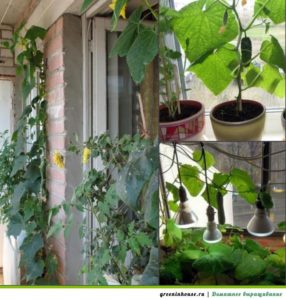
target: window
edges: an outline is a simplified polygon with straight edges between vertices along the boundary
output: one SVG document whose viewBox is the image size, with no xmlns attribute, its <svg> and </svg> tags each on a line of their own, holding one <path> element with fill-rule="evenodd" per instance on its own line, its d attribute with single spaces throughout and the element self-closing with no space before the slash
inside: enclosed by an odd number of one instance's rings
<svg viewBox="0 0 286 300">
<path fill-rule="evenodd" d="M 90 72 L 91 108 L 91 128 L 94 136 L 102 133 L 107 132 L 113 137 L 125 134 L 133 134 L 137 132 L 139 110 L 136 97 L 136 87 L 131 78 L 129 73 L 127 64 L 125 59 L 114 57 L 109 57 L 109 54 L 118 36 L 118 32 L 111 32 L 111 18 L 95 17 L 91 22 L 92 31 L 90 43 L 90 58 L 91 68 Z M 118 30 L 121 31 L 126 24 L 124 21 L 120 20 Z"/>
</svg>

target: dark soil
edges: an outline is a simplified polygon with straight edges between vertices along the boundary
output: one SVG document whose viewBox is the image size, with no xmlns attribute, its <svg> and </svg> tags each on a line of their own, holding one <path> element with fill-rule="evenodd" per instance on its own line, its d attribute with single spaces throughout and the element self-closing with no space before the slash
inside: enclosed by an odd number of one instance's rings
<svg viewBox="0 0 286 300">
<path fill-rule="evenodd" d="M 160 109 L 160 114 L 159 116 L 160 122 L 164 123 L 167 122 L 172 122 L 181 120 L 189 117 L 198 113 L 201 108 L 197 106 L 183 105 L 181 103 L 181 114 L 176 113 L 175 117 L 173 119 L 169 114 L 169 112 L 167 108 Z"/>
<path fill-rule="evenodd" d="M 213 111 L 213 116 L 219 120 L 223 121 L 232 122 L 239 122 L 249 120 L 254 118 L 260 115 L 263 111 L 263 107 L 260 106 L 253 103 L 248 103 L 250 102 L 243 103 L 243 111 L 241 112 L 237 112 L 236 107 L 236 103 L 234 102 L 235 103 L 230 103 L 227 105 L 222 106 L 217 109 Z"/>
</svg>

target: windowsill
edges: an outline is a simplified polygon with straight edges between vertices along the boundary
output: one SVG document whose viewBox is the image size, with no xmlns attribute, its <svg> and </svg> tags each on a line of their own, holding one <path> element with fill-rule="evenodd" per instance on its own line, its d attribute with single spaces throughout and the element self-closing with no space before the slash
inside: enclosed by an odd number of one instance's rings
<svg viewBox="0 0 286 300">
<path fill-rule="evenodd" d="M 281 118 L 282 110 L 272 110 L 266 112 L 266 117 L 264 130 L 262 134 L 261 140 L 264 141 L 284 141 L 285 139 L 285 132 L 282 126 Z M 202 132 L 188 140 L 193 141 L 199 141 L 197 140 L 206 141 L 215 141 L 217 140 L 214 134 L 211 123 L 210 118 L 208 113 L 206 113 L 205 118 L 205 126 Z"/>
</svg>

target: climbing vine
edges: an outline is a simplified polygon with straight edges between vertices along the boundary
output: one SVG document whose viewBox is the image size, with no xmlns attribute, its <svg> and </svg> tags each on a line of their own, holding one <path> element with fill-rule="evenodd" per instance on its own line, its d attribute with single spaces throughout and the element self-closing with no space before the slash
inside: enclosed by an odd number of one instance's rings
<svg viewBox="0 0 286 300">
<path fill-rule="evenodd" d="M 140 275 L 136 280 L 139 284 L 158 284 L 158 241 L 157 237 L 158 223 L 158 146 L 150 141 L 142 138 L 138 135 L 112 139 L 106 133 L 98 137 L 90 138 L 84 145 L 72 144 L 70 150 L 77 153 L 82 153 L 82 162 L 87 164 L 90 160 L 99 159 L 102 163 L 102 168 L 92 168 L 87 171 L 81 183 L 76 187 L 72 203 L 80 212 L 84 212 L 87 217 L 79 228 L 80 236 L 84 242 L 84 249 L 87 259 L 82 268 L 81 273 L 86 274 L 87 284 L 96 285 L 107 285 L 110 278 L 123 285 L 131 285 L 135 274 Z M 88 221 L 92 215 L 93 225 Z"/>
<path fill-rule="evenodd" d="M 52 217 L 56 215 L 61 207 L 49 208 L 47 201 L 48 193 L 46 188 L 47 144 L 46 124 L 47 118 L 46 108 L 47 106 L 45 90 L 45 68 L 42 51 L 37 46 L 39 41 L 44 39 L 46 31 L 40 27 L 32 26 L 25 34 L 21 34 L 23 27 L 22 25 L 13 35 L 10 41 L 3 42 L 4 46 L 16 55 L 17 73 L 22 79 L 22 97 L 24 108 L 10 140 L 5 135 L 3 145 L 0 151 L 0 160 L 1 170 L 6 170 L 0 174 L 0 206 L 1 218 L 7 225 L 7 235 L 17 238 L 20 234 L 24 238 L 20 248 L 20 263 L 22 282 L 26 284 L 38 284 L 46 282 L 55 283 L 55 273 L 57 269 L 57 261 L 49 241 L 49 230 L 52 224 Z M 30 100 L 32 92 L 37 96 Z"/>
</svg>

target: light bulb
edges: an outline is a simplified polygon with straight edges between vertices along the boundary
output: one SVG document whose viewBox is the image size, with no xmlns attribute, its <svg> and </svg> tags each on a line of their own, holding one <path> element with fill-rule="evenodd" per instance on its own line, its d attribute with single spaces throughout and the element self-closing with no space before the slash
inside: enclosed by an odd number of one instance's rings
<svg viewBox="0 0 286 300">
<path fill-rule="evenodd" d="M 220 231 L 218 230 L 217 225 L 214 221 L 210 221 L 207 223 L 207 227 L 203 234 L 203 240 L 207 243 L 217 243 L 221 241 L 222 237 L 222 235 Z"/>
<path fill-rule="evenodd" d="M 266 210 L 263 208 L 256 208 L 254 215 L 249 222 L 247 226 L 247 230 L 251 235 L 259 237 L 265 237 L 270 235 L 274 232 L 275 228 L 268 216 Z"/>
</svg>

